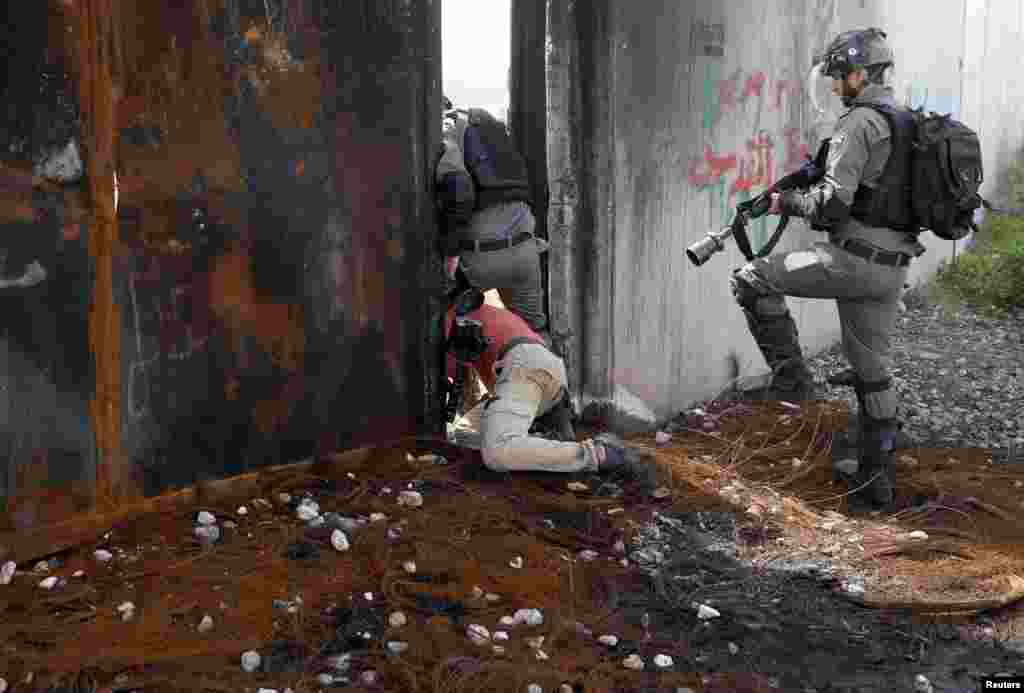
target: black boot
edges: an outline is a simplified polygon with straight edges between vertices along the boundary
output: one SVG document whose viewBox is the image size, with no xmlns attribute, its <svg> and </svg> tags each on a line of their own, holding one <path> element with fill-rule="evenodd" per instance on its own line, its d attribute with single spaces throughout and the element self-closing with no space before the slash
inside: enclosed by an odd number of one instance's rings
<svg viewBox="0 0 1024 693">
<path fill-rule="evenodd" d="M 567 390 L 563 388 L 559 402 L 551 409 L 543 415 L 536 418 L 530 430 L 530 434 L 565 442 L 576 442 L 576 436 L 573 424 L 575 416 L 572 402 Z"/>
<path fill-rule="evenodd" d="M 815 386 L 813 377 L 804 360 L 795 323 L 789 313 L 769 318 L 755 314 L 745 308 L 744 313 L 750 330 L 772 372 L 771 379 L 767 386 L 739 392 L 744 399 L 761 400 L 801 401 L 818 398 L 820 394 Z"/>
<path fill-rule="evenodd" d="M 895 419 L 872 419 L 865 416 L 865 425 L 861 427 L 861 440 L 857 479 L 858 494 L 877 508 L 885 508 L 891 506 L 895 499 L 895 442 L 899 427 Z"/>
</svg>

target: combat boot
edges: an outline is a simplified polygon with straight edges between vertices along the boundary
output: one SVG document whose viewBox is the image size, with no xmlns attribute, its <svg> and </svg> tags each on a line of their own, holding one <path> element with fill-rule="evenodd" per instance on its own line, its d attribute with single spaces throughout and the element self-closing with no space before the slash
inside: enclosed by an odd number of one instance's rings
<svg viewBox="0 0 1024 693">
<path fill-rule="evenodd" d="M 593 438 L 594 445 L 600 448 L 597 473 L 616 481 L 637 481 L 646 492 L 652 492 L 658 485 L 658 478 L 656 464 L 651 454 L 647 451 L 627 443 L 612 433 L 603 433 Z"/>
<path fill-rule="evenodd" d="M 891 506 L 895 500 L 895 443 L 899 428 L 897 422 L 891 419 L 882 420 L 866 418 L 865 425 L 861 428 L 860 449 L 857 469 L 854 480 L 857 490 L 857 495 L 879 509 Z"/>
<path fill-rule="evenodd" d="M 802 357 L 798 357 L 785 362 L 775 369 L 769 378 L 767 384 L 747 389 L 738 389 L 738 395 L 743 399 L 757 401 L 781 401 L 796 402 L 812 400 L 821 398 L 821 392 L 814 382 L 814 378 Z"/>
</svg>

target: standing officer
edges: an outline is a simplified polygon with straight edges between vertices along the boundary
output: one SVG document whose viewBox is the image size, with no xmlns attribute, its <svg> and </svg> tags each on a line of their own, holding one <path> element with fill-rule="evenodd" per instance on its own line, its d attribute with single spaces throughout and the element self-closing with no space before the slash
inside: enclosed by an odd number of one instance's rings
<svg viewBox="0 0 1024 693">
<path fill-rule="evenodd" d="M 547 322 L 544 308 L 539 257 L 548 247 L 547 242 L 534 236 L 535 221 L 531 207 L 532 199 L 525 161 L 515 149 L 504 124 L 482 109 L 454 110 L 446 97 L 442 154 L 435 173 L 438 206 L 442 219 L 442 251 L 446 258 L 449 275 L 454 276 L 458 266 L 467 284 L 484 291 L 496 288 L 503 303 L 522 318 L 547 342 Z"/>
<path fill-rule="evenodd" d="M 798 400 L 813 397 L 814 383 L 800 349 L 797 330 L 783 297 L 836 299 L 841 327 L 843 353 L 852 367 L 847 382 L 855 387 L 859 401 L 860 451 L 857 472 L 851 480 L 862 495 L 876 506 L 889 506 L 894 500 L 894 447 L 899 427 L 897 419 L 898 403 L 886 363 L 899 303 L 911 260 L 925 251 L 911 222 L 910 165 L 913 125 L 909 111 L 896 103 L 889 81 L 894 56 L 883 31 L 874 28 L 841 33 L 815 61 L 832 81 L 832 90 L 848 109 L 839 118 L 830 142 L 824 179 L 810 188 L 773 195 L 770 213 L 804 217 L 813 229 L 828 233 L 828 241 L 815 243 L 810 249 L 769 255 L 737 269 L 732 278 L 733 292 L 746 317 L 752 334 L 774 373 L 770 394 L 774 398 Z"/>
</svg>

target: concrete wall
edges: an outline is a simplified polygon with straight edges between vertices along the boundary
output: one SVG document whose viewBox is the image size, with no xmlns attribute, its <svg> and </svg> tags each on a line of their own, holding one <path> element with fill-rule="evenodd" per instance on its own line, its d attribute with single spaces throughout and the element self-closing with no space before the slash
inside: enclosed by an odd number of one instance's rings
<svg viewBox="0 0 1024 693">
<path fill-rule="evenodd" d="M 780 0 L 596 2 L 592 12 L 577 14 L 574 3 L 549 0 L 549 162 L 552 184 L 552 313 L 556 326 L 576 328 L 569 358 L 579 365 L 575 389 L 584 404 L 609 404 L 645 420 L 668 416 L 694 401 L 714 395 L 731 377 L 764 371 L 764 363 L 729 292 L 729 271 L 743 262 L 734 247 L 697 270 L 684 257 L 684 247 L 727 222 L 736 203 L 755 194 L 796 165 L 828 135 L 841 107 L 822 82 L 817 100 L 828 107 L 823 114 L 813 111 L 806 77 L 812 55 L 841 30 L 875 25 L 887 29 L 897 52 L 897 93 L 914 105 L 957 113 L 981 132 L 986 156 L 987 192 L 994 193 L 995 176 L 1021 142 L 1021 3 L 967 0 L 965 30 L 961 3 L 809 0 Z M 789 299 L 805 348 L 811 353 L 838 341 L 838 323 L 832 302 Z M 930 251 L 915 264 L 912 281 L 925 276 L 953 252 L 953 244 L 922 236 Z M 779 249 L 786 250 L 817 239 L 803 224 L 792 224 Z M 753 226 L 755 246 L 769 236 L 772 222 L 766 218 Z"/>
</svg>

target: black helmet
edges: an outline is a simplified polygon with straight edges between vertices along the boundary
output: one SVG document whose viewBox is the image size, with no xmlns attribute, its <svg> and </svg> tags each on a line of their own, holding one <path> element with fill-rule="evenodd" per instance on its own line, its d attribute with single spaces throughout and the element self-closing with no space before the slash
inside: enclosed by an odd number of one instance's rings
<svg viewBox="0 0 1024 693">
<path fill-rule="evenodd" d="M 822 73 L 830 77 L 842 79 L 857 70 L 892 66 L 894 62 L 892 50 L 886 40 L 888 34 L 877 28 L 870 28 L 845 32 L 836 37 L 829 45 L 822 56 L 815 58 L 814 62 L 821 64 Z"/>
</svg>

